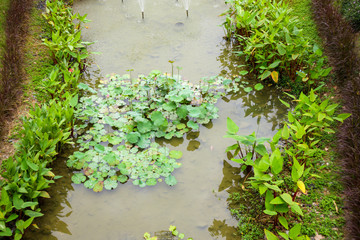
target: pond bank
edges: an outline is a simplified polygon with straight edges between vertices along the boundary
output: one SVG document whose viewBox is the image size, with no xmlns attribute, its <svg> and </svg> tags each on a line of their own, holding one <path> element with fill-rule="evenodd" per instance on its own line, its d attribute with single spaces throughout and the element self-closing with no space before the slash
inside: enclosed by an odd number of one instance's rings
<svg viewBox="0 0 360 240">
<path fill-rule="evenodd" d="M 356 41 L 359 41 L 348 23 L 343 18 L 331 0 L 312 0 L 315 17 L 321 37 L 323 38 L 325 48 L 331 64 L 334 67 L 337 83 L 339 87 L 339 96 L 343 99 L 344 110 L 352 114 L 339 129 L 338 136 L 339 137 L 337 149 L 339 156 L 339 161 L 342 167 L 341 171 L 342 179 L 345 189 L 346 228 L 346 239 L 357 239 L 360 235 L 360 186 L 358 183 L 360 179 L 360 104 L 360 75 L 359 77 L 360 61 L 359 54 L 356 48 Z"/>
</svg>

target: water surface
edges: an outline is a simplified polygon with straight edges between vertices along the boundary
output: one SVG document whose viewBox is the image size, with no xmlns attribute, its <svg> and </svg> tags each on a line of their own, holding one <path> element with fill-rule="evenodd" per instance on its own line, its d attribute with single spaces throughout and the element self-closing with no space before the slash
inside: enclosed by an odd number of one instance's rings
<svg viewBox="0 0 360 240">
<path fill-rule="evenodd" d="M 197 240 L 220 239 L 240 239 L 235 235 L 237 222 L 230 214 L 226 200 L 230 191 L 235 190 L 240 177 L 237 164 L 228 161 L 225 149 L 234 142 L 222 137 L 226 131 L 226 120 L 229 116 L 240 126 L 240 134 L 249 134 L 256 131 L 257 135 L 263 137 L 272 135 L 285 113 L 278 100 L 278 93 L 273 89 L 266 87 L 261 91 L 248 94 L 242 91 L 237 94 L 227 96 L 220 100 L 218 104 L 220 118 L 200 128 L 199 132 L 191 132 L 183 138 L 170 141 L 158 139 L 158 141 L 172 149 L 183 150 L 182 167 L 173 172 L 179 183 L 172 188 L 164 183 L 152 187 L 140 188 L 129 183 L 121 185 L 115 190 L 95 193 L 81 185 L 72 184 L 70 179 L 72 172 L 65 167 L 65 159 L 60 158 L 54 167 L 56 172 L 64 177 L 56 182 L 50 190 L 52 198 L 43 202 L 45 216 L 37 220 L 37 224 L 42 229 L 29 231 L 25 239 L 114 239 L 129 240 L 142 239 L 144 232 L 156 232 L 167 229 L 170 224 L 177 226 L 179 231 Z M 74 9 L 82 14 L 87 13 L 92 22 L 86 24 L 83 36 L 84 41 L 97 41 L 89 50 L 103 53 L 92 57 L 90 66 L 85 76 L 92 83 L 112 72 L 122 74 L 133 68 L 132 74 L 146 74 L 155 68 L 170 73 L 172 68 L 168 60 L 174 60 L 174 73 L 178 74 L 177 66 L 181 67 L 180 73 L 185 78 L 197 83 L 201 77 L 222 74 L 231 76 L 236 74 L 236 66 L 240 64 L 236 61 L 223 37 L 223 31 L 220 26 L 223 20 L 219 16 L 227 7 L 221 0 L 202 0 L 192 1 L 190 5 L 189 18 L 187 18 L 181 3 L 174 0 L 154 0 L 145 2 L 145 17 L 143 21 L 137 0 L 95 0 L 79 0 L 74 2 Z"/>
</svg>

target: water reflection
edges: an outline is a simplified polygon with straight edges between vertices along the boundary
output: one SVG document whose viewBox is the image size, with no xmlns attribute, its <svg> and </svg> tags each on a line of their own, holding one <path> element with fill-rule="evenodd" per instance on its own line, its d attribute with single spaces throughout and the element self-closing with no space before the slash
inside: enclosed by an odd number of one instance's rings
<svg viewBox="0 0 360 240">
<path fill-rule="evenodd" d="M 65 154 L 59 157 L 58 157 L 51 167 L 56 176 L 62 176 L 62 178 L 56 180 L 54 184 L 48 189 L 51 198 L 42 200 L 40 204 L 43 213 L 52 213 L 50 214 L 45 214 L 43 217 L 35 219 L 34 223 L 36 223 L 39 229 L 30 226 L 29 231 L 24 239 L 35 240 L 54 240 L 59 239 L 51 234 L 54 232 L 59 232 L 66 240 L 66 236 L 72 235 L 68 225 L 66 222 L 61 220 L 71 216 L 72 212 L 72 208 L 70 203 L 71 199 L 71 195 L 74 190 L 71 180 L 72 171 L 69 170 L 66 166 L 66 161 L 69 154 Z"/>
</svg>

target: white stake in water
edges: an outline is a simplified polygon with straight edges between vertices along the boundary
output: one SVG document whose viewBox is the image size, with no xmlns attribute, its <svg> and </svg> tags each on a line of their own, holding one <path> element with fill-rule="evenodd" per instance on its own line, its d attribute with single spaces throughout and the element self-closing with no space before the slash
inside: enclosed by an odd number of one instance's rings
<svg viewBox="0 0 360 240">
<path fill-rule="evenodd" d="M 188 17 L 189 6 L 190 4 L 190 0 L 183 0 L 184 8 L 185 8 L 187 17 Z"/>
<path fill-rule="evenodd" d="M 142 19 L 144 19 L 144 4 L 145 0 L 138 0 L 139 4 L 142 14 Z"/>
</svg>

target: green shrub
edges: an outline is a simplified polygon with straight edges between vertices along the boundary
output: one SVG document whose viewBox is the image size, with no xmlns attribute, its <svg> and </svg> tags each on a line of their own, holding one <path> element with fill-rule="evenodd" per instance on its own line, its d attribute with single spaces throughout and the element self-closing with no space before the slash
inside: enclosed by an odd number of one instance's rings
<svg viewBox="0 0 360 240">
<path fill-rule="evenodd" d="M 341 11 L 343 15 L 350 23 L 354 29 L 356 31 L 360 31 L 360 0 L 343 0 L 341 3 Z"/>
<path fill-rule="evenodd" d="M 270 79 L 274 82 L 284 87 L 290 88 L 299 92 L 302 90 L 309 91 L 310 87 L 316 84 L 316 81 L 328 75 L 331 69 L 330 68 L 324 69 L 325 63 L 325 57 L 323 57 L 321 49 L 316 45 L 309 44 L 311 41 L 304 36 L 301 29 L 297 29 L 298 20 L 290 15 L 291 11 L 287 4 L 276 0 L 246 0 L 242 1 L 236 0 L 231 0 L 227 2 L 230 6 L 229 10 L 225 13 L 227 19 L 223 24 L 227 32 L 228 38 L 235 37 L 240 46 L 237 54 L 244 57 L 249 64 L 252 72 L 256 74 L 260 80 Z M 309 87 L 304 89 L 302 82 L 306 82 Z"/>
</svg>

